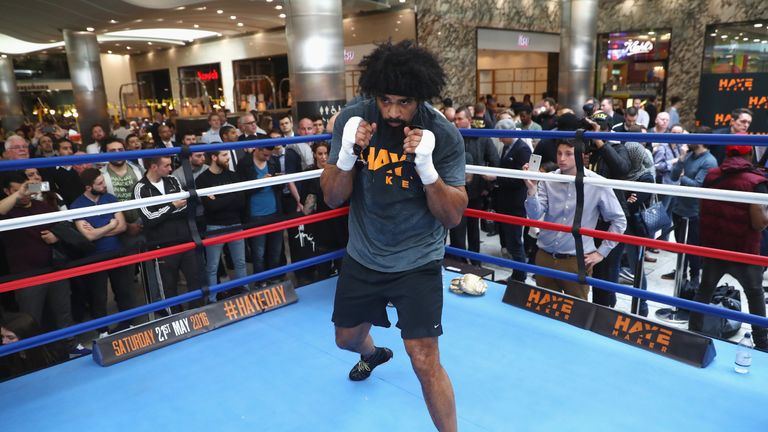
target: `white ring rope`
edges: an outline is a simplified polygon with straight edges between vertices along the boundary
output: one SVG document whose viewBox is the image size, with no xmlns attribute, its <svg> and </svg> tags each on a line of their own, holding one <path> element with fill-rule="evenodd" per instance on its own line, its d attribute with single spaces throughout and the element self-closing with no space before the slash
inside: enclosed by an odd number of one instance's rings
<svg viewBox="0 0 768 432">
<path fill-rule="evenodd" d="M 666 185 L 651 183 L 590 177 L 584 177 L 584 183 L 599 186 L 635 192 L 644 192 L 675 196 L 733 202 L 768 205 L 768 194 L 692 187 L 673 185 Z M 575 182 L 575 176 L 549 173 L 532 172 L 513 169 L 497 168 L 471 165 L 467 165 L 466 173 L 542 181 Z"/>
<path fill-rule="evenodd" d="M 768 194 L 716 189 L 705 189 L 691 187 L 589 177 L 584 177 L 584 183 L 634 192 L 645 192 L 684 197 L 743 203 L 768 205 Z M 191 193 L 185 191 L 177 193 L 70 210 L 27 216 L 0 221 L 0 232 L 69 220 L 79 219 L 90 216 L 134 209 L 189 198 Z M 241 191 L 305 180 L 320 177 L 322 169 L 315 170 L 217 186 L 197 190 L 197 196 L 207 196 Z M 521 179 L 527 179 L 540 181 L 575 182 L 575 176 L 549 173 L 531 172 L 513 169 L 487 167 L 483 166 L 466 165 L 466 173 Z"/>
<path fill-rule="evenodd" d="M 0 221 L 0 232 L 69 220 L 79 219 L 90 216 L 134 209 L 189 198 L 191 193 L 185 191 L 177 193 L 138 199 L 77 209 L 46 213 L 9 219 Z M 303 172 L 217 186 L 197 190 L 197 196 L 207 196 L 241 191 L 305 180 L 319 177 L 322 172 L 321 169 Z"/>
</svg>

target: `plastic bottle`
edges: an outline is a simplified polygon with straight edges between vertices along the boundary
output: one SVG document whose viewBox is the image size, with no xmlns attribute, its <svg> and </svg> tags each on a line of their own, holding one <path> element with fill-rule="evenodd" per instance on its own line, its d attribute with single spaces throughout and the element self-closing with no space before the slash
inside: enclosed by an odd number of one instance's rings
<svg viewBox="0 0 768 432">
<path fill-rule="evenodd" d="M 751 365 L 752 359 L 752 351 L 754 346 L 751 335 L 748 331 L 740 341 L 739 341 L 736 352 L 734 370 L 740 374 L 747 374 Z"/>
</svg>

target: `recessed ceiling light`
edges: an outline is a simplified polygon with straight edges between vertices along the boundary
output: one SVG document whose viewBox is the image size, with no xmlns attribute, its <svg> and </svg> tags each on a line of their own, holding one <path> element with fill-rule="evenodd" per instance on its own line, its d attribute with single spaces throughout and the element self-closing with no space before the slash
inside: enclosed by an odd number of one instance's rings
<svg viewBox="0 0 768 432">
<path fill-rule="evenodd" d="M 398 31 L 400 30 L 397 28 L 395 28 L 396 33 Z"/>
<path fill-rule="evenodd" d="M 282 10 L 283 8 L 283 6 L 278 4 L 278 5 L 275 6 L 275 9 L 278 10 Z"/>
<path fill-rule="evenodd" d="M 761 23 L 755 23 L 754 26 L 755 28 L 759 28 L 763 26 L 763 24 Z"/>
<path fill-rule="evenodd" d="M 270 3 L 271 2 L 274 0 L 266 0 L 266 2 Z"/>
<path fill-rule="evenodd" d="M 354 32 L 352 36 L 355 37 L 356 37 L 356 33 L 355 35 Z"/>
<path fill-rule="evenodd" d="M 224 11 L 220 9 L 215 12 L 218 14 L 223 14 Z"/>
<path fill-rule="evenodd" d="M 199 25 L 198 24 L 194 24 L 193 27 L 195 28 L 199 28 Z"/>
<path fill-rule="evenodd" d="M 162 18 L 157 18 L 156 21 L 158 22 L 162 22 L 165 20 Z"/>
<path fill-rule="evenodd" d="M 761 40 L 759 39 L 753 39 L 753 42 L 758 42 Z"/>
<path fill-rule="evenodd" d="M 120 46 L 120 43 L 115 43 L 115 46 Z"/>
<path fill-rule="evenodd" d="M 112 18 L 109 22 L 110 24 L 114 24 L 118 23 L 118 21 L 113 19 Z"/>
<path fill-rule="evenodd" d="M 203 7 L 198 7 L 194 9 L 197 10 L 202 11 L 207 9 L 207 7 L 205 6 L 201 6 Z"/>
<path fill-rule="evenodd" d="M 400 3 L 404 3 L 407 1 L 405 0 L 400 0 Z"/>
<path fill-rule="evenodd" d="M 57 41 L 53 39 L 50 39 L 49 42 L 54 43 Z"/>
<path fill-rule="evenodd" d="M 127 51 L 128 50 L 131 50 L 131 47 L 130 46 L 126 46 Z"/>
<path fill-rule="evenodd" d="M 351 30 L 354 31 L 355 29 L 355 27 L 351 27 Z"/>
<path fill-rule="evenodd" d="M 237 18 L 237 16 L 233 15 L 232 14 L 229 18 L 232 20 L 236 20 Z"/>
<path fill-rule="evenodd" d="M 721 35 L 722 40 L 723 39 L 727 39 L 728 37 L 728 35 Z"/>
<path fill-rule="evenodd" d="M 655 33 L 654 31 L 650 31 L 646 34 L 650 35 L 654 35 Z"/>
<path fill-rule="evenodd" d="M 175 9 L 177 10 L 183 10 L 187 8 L 184 6 L 180 6 Z"/>
<path fill-rule="evenodd" d="M 110 50 L 107 51 L 108 54 L 112 54 L 112 51 Z"/>
<path fill-rule="evenodd" d="M 148 45 L 152 45 L 152 42 L 147 42 Z"/>
<path fill-rule="evenodd" d="M 399 20 L 395 23 L 400 24 L 401 24 L 401 21 Z"/>
<path fill-rule="evenodd" d="M 711 32 L 710 36 L 714 37 L 718 35 L 716 33 L 712 33 Z"/>
<path fill-rule="evenodd" d="M 278 15 L 280 16 L 279 17 L 283 19 L 286 18 L 286 14 L 282 13 Z"/>
<path fill-rule="evenodd" d="M 183 24 L 183 20 L 177 20 L 176 23 L 179 24 Z"/>
<path fill-rule="evenodd" d="M 238 27 L 242 27 L 245 25 L 241 22 L 238 22 L 237 25 Z"/>
<path fill-rule="evenodd" d="M 761 40 L 761 44 L 765 44 L 768 43 L 768 40 Z"/>
<path fill-rule="evenodd" d="M 135 20 L 134 21 L 134 22 L 139 23 L 140 23 L 144 20 L 142 19 L 137 19 Z"/>
<path fill-rule="evenodd" d="M 94 32 L 92 31 L 96 30 L 92 27 L 86 27 L 86 30 L 90 32 Z"/>
</svg>

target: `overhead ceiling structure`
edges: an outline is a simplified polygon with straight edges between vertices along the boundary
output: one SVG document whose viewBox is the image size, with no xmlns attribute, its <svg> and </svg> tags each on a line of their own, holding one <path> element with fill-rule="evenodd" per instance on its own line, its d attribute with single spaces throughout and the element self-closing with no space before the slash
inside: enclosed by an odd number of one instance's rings
<svg viewBox="0 0 768 432">
<path fill-rule="evenodd" d="M 281 28 L 285 25 L 284 0 L 41 0 L 5 1 L 3 7 L 3 24 L 0 30 L 0 54 L 23 54 L 42 51 L 53 52 L 65 50 L 61 29 L 89 31 L 96 33 L 103 53 L 134 54 L 180 45 L 184 45 L 211 38 L 236 36 Z M 404 6 L 412 0 L 342 0 L 344 15 L 376 11 L 385 11 L 396 6 Z"/>
</svg>

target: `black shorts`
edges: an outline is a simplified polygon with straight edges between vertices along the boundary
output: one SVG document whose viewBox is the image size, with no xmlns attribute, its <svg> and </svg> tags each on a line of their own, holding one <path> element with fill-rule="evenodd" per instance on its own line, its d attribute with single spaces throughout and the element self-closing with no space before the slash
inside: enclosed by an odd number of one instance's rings
<svg viewBox="0 0 768 432">
<path fill-rule="evenodd" d="M 341 271 L 337 284 L 332 320 L 337 327 L 351 328 L 366 322 L 380 327 L 391 327 L 387 314 L 387 303 L 391 301 L 397 310 L 398 318 L 396 326 L 401 329 L 401 338 L 406 339 L 441 336 L 442 332 L 441 322 L 443 301 L 442 260 L 437 260 L 408 271 L 389 273 L 369 269 L 347 255 L 343 259 Z"/>
</svg>

